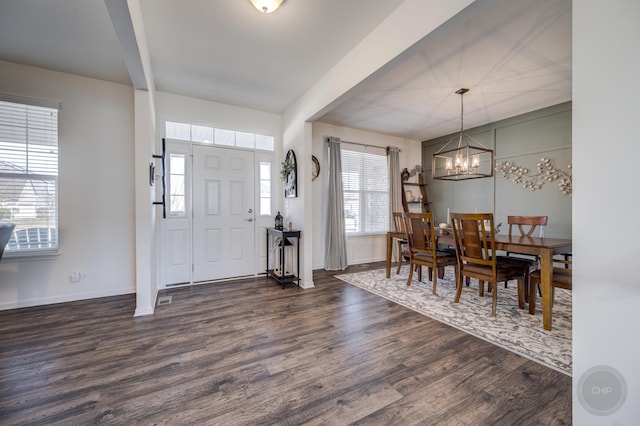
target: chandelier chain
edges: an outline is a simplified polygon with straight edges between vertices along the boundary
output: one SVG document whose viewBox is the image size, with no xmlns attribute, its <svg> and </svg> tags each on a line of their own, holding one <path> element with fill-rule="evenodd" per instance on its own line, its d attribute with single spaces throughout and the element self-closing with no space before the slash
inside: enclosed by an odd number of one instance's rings
<svg viewBox="0 0 640 426">
<path fill-rule="evenodd" d="M 465 92 L 461 93 L 461 123 L 460 132 L 463 133 L 464 127 L 463 123 L 464 109 L 464 93 Z"/>
</svg>

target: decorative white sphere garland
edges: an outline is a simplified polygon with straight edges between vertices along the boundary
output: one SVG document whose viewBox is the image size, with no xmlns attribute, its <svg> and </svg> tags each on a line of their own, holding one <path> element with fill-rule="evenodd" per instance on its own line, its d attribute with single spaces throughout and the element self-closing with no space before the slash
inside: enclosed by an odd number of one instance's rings
<svg viewBox="0 0 640 426">
<path fill-rule="evenodd" d="M 529 169 L 518 166 L 514 163 L 510 162 L 498 162 L 495 167 L 495 171 L 501 174 L 506 181 L 513 176 L 513 182 L 517 184 L 523 184 L 523 188 L 533 191 L 541 189 L 546 182 L 552 182 L 557 181 L 557 185 L 560 191 L 565 195 L 572 196 L 572 176 L 565 172 L 555 168 L 551 163 L 551 159 L 547 158 L 542 158 L 537 165 L 537 174 L 533 175 L 529 175 Z M 568 164 L 566 169 L 571 169 L 572 165 Z"/>
</svg>

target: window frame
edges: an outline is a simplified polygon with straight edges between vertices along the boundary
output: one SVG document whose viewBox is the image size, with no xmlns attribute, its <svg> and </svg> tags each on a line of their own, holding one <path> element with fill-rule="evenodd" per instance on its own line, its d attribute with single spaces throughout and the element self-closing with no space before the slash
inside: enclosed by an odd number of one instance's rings
<svg viewBox="0 0 640 426">
<path fill-rule="evenodd" d="M 257 205 L 258 215 L 261 216 L 273 216 L 274 192 L 273 194 L 274 184 L 273 180 L 274 170 L 273 172 L 274 166 L 273 162 L 261 159 L 256 159 L 258 171 L 258 175 L 256 180 L 259 186 L 257 193 L 258 201 Z M 268 195 L 264 195 L 262 188 L 263 184 L 268 184 L 269 190 Z M 263 203 L 268 203 L 268 212 L 263 211 Z M 268 168 L 266 175 L 262 173 L 263 171 L 263 166 Z"/>
<path fill-rule="evenodd" d="M 49 187 L 48 193 L 53 193 L 53 199 L 46 203 L 53 211 L 46 215 L 47 226 L 33 226 L 25 228 L 20 227 L 26 221 L 7 219 L 2 219 L 16 224 L 15 232 L 24 230 L 29 239 L 37 234 L 38 240 L 36 247 L 30 247 L 30 241 L 26 242 L 27 247 L 21 248 L 13 248 L 8 243 L 3 255 L 3 260 L 18 260 L 27 258 L 31 260 L 45 259 L 58 256 L 60 252 L 60 244 L 59 225 L 60 221 L 59 200 L 59 170 L 60 148 L 59 142 L 61 102 L 20 96 L 0 93 L 0 101 L 30 108 L 46 108 L 56 118 L 46 120 L 45 124 L 51 126 L 48 130 L 44 127 L 29 126 L 26 120 L 23 127 L 17 125 L 16 129 L 24 129 L 24 158 L 26 170 L 21 173 L 9 173 L 0 171 L 0 176 L 10 180 L 20 179 L 22 175 L 25 181 L 40 180 L 47 182 L 45 186 Z M 28 163 L 39 163 L 42 170 L 30 170 Z M 47 147 L 39 150 L 42 158 L 38 158 L 38 150 L 32 151 L 29 145 Z M 19 143 L 7 136 L 6 145 Z M 6 158 L 7 163 L 11 163 L 9 154 Z M 54 159 L 48 158 L 51 154 L 55 154 Z M 25 112 L 25 120 L 28 119 L 28 112 Z M 46 241 L 43 242 L 42 238 L 46 233 Z M 12 239 L 16 245 L 15 238 L 15 233 Z M 37 135 L 30 138 L 30 133 Z M 46 171 L 46 166 L 52 169 Z M 46 131 L 51 133 L 46 135 Z"/>
<path fill-rule="evenodd" d="M 188 165 L 187 163 L 191 158 L 190 154 L 175 151 L 171 151 L 166 154 L 166 175 L 167 184 L 166 195 L 168 200 L 166 208 L 168 218 L 185 218 L 190 212 L 187 204 L 189 200 L 187 192 L 187 177 Z M 182 173 L 173 170 L 174 163 L 171 157 L 179 158 L 182 163 Z M 173 210 L 174 198 L 182 197 L 182 210 Z M 176 179 L 181 176 L 182 182 L 181 186 L 174 183 L 174 179 Z M 180 191 L 173 191 L 179 187 L 180 187 Z"/>
<path fill-rule="evenodd" d="M 389 180 L 387 158 L 386 154 L 380 154 L 368 151 L 366 147 L 362 147 L 346 143 L 342 143 L 341 151 L 343 188 L 343 201 L 346 214 L 347 200 L 347 194 L 359 194 L 358 200 L 360 217 L 360 224 L 357 225 L 357 230 L 353 231 L 347 230 L 347 217 L 345 213 L 345 233 L 347 238 L 374 235 L 385 235 L 389 228 Z M 347 156 L 360 156 L 364 162 L 366 156 L 374 156 L 381 157 L 380 160 L 384 160 L 384 169 L 386 172 L 386 182 L 384 186 L 385 190 L 363 189 L 368 176 L 359 169 L 360 188 L 356 190 L 347 188 L 348 181 L 345 177 L 346 169 L 345 152 Z M 383 195 L 385 200 L 386 205 L 383 210 L 386 218 L 383 222 L 385 224 L 378 230 L 363 230 L 364 217 L 368 211 L 366 204 L 367 199 L 372 194 L 378 195 Z"/>
<path fill-rule="evenodd" d="M 214 145 L 222 147 L 245 149 L 256 151 L 275 152 L 275 140 L 274 136 L 241 131 L 216 128 L 208 126 L 165 120 L 165 137 L 169 139 Z M 209 137 L 200 137 L 204 133 Z"/>
</svg>

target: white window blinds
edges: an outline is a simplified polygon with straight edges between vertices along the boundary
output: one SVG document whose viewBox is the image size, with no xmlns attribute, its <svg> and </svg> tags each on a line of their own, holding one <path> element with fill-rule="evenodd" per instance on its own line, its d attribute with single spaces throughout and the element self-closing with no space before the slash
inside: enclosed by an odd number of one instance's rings
<svg viewBox="0 0 640 426">
<path fill-rule="evenodd" d="M 16 223 L 14 233 L 7 246 L 6 253 L 51 250 L 57 250 L 58 245 L 58 108 L 42 105 L 55 104 L 46 101 L 28 100 L 22 101 L 14 97 L 0 96 L 0 220 Z"/>
<path fill-rule="evenodd" d="M 353 151 L 343 147 L 341 151 L 342 170 L 346 233 L 375 233 L 386 232 L 388 228 L 389 207 L 388 209 L 389 194 L 388 174 L 386 156 L 372 153 Z"/>
</svg>

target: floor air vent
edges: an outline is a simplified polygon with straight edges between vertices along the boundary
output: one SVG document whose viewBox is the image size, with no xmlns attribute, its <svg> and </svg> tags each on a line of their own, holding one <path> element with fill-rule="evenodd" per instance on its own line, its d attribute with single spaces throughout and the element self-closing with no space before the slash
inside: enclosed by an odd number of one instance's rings
<svg viewBox="0 0 640 426">
<path fill-rule="evenodd" d="M 170 296 L 164 296 L 158 297 L 157 302 L 157 306 L 171 304 L 172 300 L 172 296 L 168 295 Z"/>
</svg>

